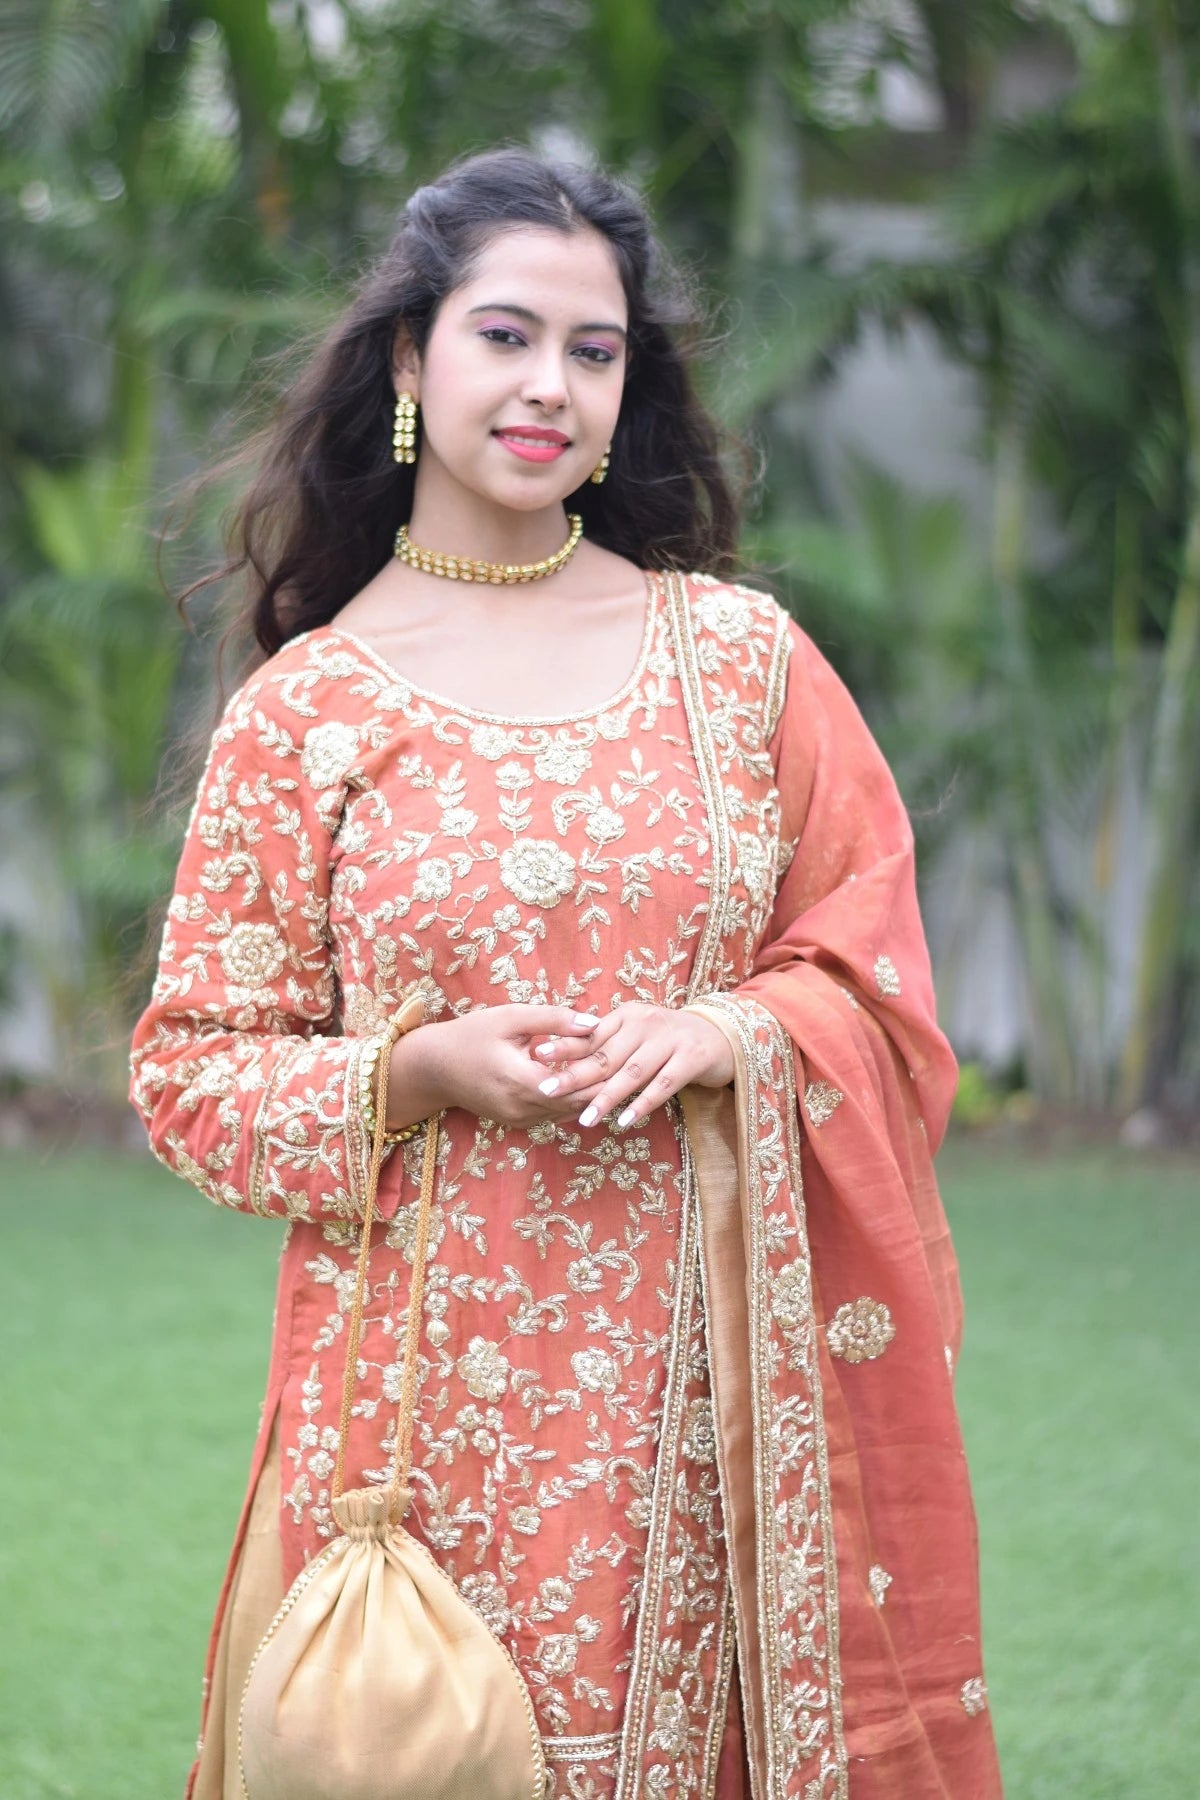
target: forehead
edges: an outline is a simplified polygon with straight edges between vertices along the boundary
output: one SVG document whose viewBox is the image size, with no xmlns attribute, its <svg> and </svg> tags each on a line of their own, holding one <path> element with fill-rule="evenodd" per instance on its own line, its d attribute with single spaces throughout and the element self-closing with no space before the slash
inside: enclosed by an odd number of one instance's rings
<svg viewBox="0 0 1200 1800">
<path fill-rule="evenodd" d="M 454 292 L 455 305 L 466 308 L 485 300 L 497 303 L 509 300 L 533 307 L 544 316 L 554 318 L 562 313 L 589 319 L 603 316 L 623 324 L 627 313 L 624 291 L 613 251 L 602 234 L 590 229 L 565 232 L 544 228 L 514 227 L 495 233 L 483 247 L 468 278 Z"/>
</svg>

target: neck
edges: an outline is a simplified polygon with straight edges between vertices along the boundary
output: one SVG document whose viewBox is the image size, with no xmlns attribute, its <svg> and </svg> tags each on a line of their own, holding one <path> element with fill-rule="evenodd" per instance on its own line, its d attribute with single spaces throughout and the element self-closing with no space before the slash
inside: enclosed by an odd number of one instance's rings
<svg viewBox="0 0 1200 1800">
<path fill-rule="evenodd" d="M 563 546 L 570 532 L 565 506 L 560 501 L 531 511 L 509 508 L 460 488 L 457 495 L 435 490 L 418 475 L 408 529 L 411 542 L 418 547 L 460 557 L 509 564 L 536 562 L 553 554 Z"/>
</svg>

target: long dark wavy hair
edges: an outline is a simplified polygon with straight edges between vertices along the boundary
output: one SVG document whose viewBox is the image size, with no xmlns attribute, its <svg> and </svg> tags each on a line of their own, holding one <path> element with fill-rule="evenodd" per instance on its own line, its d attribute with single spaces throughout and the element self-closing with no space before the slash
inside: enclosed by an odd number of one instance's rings
<svg viewBox="0 0 1200 1800">
<path fill-rule="evenodd" d="M 209 584 L 240 576 L 240 594 L 229 631 L 257 647 L 250 669 L 297 634 L 328 622 L 393 556 L 396 529 L 410 516 L 416 470 L 393 460 L 392 344 L 402 324 L 422 354 L 442 300 L 469 277 L 479 253 L 497 231 L 519 227 L 598 231 L 612 248 L 628 304 L 628 350 L 626 380 L 605 483 L 584 482 L 565 502 L 582 516 L 587 537 L 643 567 L 732 573 L 743 499 L 752 478 L 750 451 L 724 435 L 695 392 L 688 364 L 712 348 L 688 281 L 664 251 L 638 194 L 605 171 L 507 146 L 461 157 L 408 199 L 388 249 L 361 277 L 346 308 L 275 403 L 274 415 L 241 450 L 202 476 L 196 486 L 250 464 L 254 475 L 225 525 L 225 564 L 192 583 L 179 598 L 180 606 Z M 726 468 L 731 456 L 740 466 L 737 487 Z"/>
</svg>

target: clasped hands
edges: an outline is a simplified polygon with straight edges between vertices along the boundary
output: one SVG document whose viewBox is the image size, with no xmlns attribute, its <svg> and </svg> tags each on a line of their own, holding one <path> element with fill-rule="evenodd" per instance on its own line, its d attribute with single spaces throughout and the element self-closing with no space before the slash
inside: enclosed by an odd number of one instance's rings
<svg viewBox="0 0 1200 1800">
<path fill-rule="evenodd" d="M 621 1129 L 638 1122 L 689 1083 L 720 1087 L 733 1079 L 733 1055 L 725 1035 L 716 1025 L 696 1014 L 639 1003 L 627 1003 L 601 1019 L 581 1036 L 561 1036 L 534 1044 L 533 1056 L 552 1072 L 538 1082 L 538 1094 L 570 1110 L 581 1107 L 578 1123 L 587 1128 L 625 1101 L 629 1101 L 616 1120 Z M 577 1024 L 588 1015 L 573 1015 Z"/>
<path fill-rule="evenodd" d="M 395 1129 L 442 1107 L 457 1106 L 509 1126 L 527 1127 L 546 1119 L 575 1119 L 587 1129 L 620 1106 L 618 1125 L 624 1129 L 642 1120 L 689 1083 L 719 1088 L 734 1079 L 733 1053 L 722 1029 L 697 1013 L 629 1001 L 601 1017 L 558 1006 L 509 1004 L 482 1008 L 411 1032 L 393 1047 L 388 1124 Z"/>
</svg>

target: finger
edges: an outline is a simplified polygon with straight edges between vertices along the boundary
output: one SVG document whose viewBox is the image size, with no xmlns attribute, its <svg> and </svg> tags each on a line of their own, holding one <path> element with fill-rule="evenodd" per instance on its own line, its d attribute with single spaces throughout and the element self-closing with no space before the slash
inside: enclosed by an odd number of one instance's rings
<svg viewBox="0 0 1200 1800">
<path fill-rule="evenodd" d="M 563 1062 L 573 1062 L 590 1055 L 595 1039 L 595 1033 L 581 1033 L 574 1038 L 560 1037 L 537 1043 L 533 1048 L 533 1054 L 540 1062 L 553 1065 Z"/>
<path fill-rule="evenodd" d="M 619 1031 L 628 1024 L 628 1020 L 621 1017 L 622 1008 L 600 1015 L 595 1026 L 592 1041 L 597 1044 L 608 1042 Z"/>
<path fill-rule="evenodd" d="M 601 1016 L 595 1037 L 595 1042 L 605 1042 L 629 1023 L 628 1008 L 618 1007 Z"/>
<path fill-rule="evenodd" d="M 594 1017 L 594 1025 L 590 1038 L 579 1029 L 574 1034 L 574 1042 L 586 1041 L 592 1045 L 600 1045 L 609 1042 L 617 1032 L 629 1024 L 629 1020 L 621 1016 L 622 1009 L 597 1017 L 585 1014 L 572 1015 L 580 1020 L 590 1017 Z M 537 1048 L 534 1053 L 539 1053 L 543 1043 L 548 1044 L 551 1040 L 550 1032 L 537 1034 Z M 552 1056 L 542 1060 L 555 1060 Z"/>
<path fill-rule="evenodd" d="M 615 1049 L 604 1045 L 594 1048 L 594 1037 L 580 1044 L 578 1057 L 572 1058 L 564 1056 L 561 1060 L 563 1064 L 538 1082 L 539 1092 L 548 1097 L 567 1098 L 586 1088 L 594 1087 L 603 1082 L 620 1068 L 623 1059 Z M 553 1059 L 556 1065 L 561 1061 L 557 1054 Z M 556 1053 L 561 1046 L 555 1046 Z"/>
<path fill-rule="evenodd" d="M 690 1081 L 691 1077 L 686 1060 L 673 1054 L 666 1064 L 646 1086 L 619 1114 L 616 1122 L 619 1129 L 627 1129 L 643 1120 Z"/>
<path fill-rule="evenodd" d="M 570 1095 L 603 1080 L 623 1061 L 629 1049 L 628 1030 L 631 1021 L 621 1018 L 619 1009 L 602 1018 L 594 1033 L 555 1043 L 539 1044 L 534 1053 L 538 1060 L 552 1065 L 553 1073 L 539 1083 L 539 1091 L 548 1096 Z M 625 1028 L 626 1040 L 618 1039 Z"/>
<path fill-rule="evenodd" d="M 611 1079 L 604 1082 L 600 1091 L 584 1108 L 579 1117 L 579 1124 L 586 1128 L 594 1125 L 598 1119 L 642 1091 L 651 1087 L 671 1059 L 671 1048 L 666 1045 L 659 1048 L 643 1043 L 616 1068 Z"/>
<path fill-rule="evenodd" d="M 577 1123 L 581 1110 L 585 1110 L 589 1102 L 600 1099 L 604 1091 L 604 1083 L 593 1083 L 573 1090 L 570 1094 L 548 1098 L 545 1102 L 545 1116 L 564 1123 L 570 1121 Z M 606 1112 L 612 1109 L 605 1107 Z"/>
<path fill-rule="evenodd" d="M 564 1099 L 554 1097 L 538 1098 L 538 1103 L 541 1110 L 541 1117 L 563 1124 L 575 1124 L 582 1107 L 600 1091 L 599 1086 L 593 1086 L 571 1094 Z"/>
<path fill-rule="evenodd" d="M 528 1037 L 537 1036 L 540 1040 L 556 1034 L 577 1039 L 595 1030 L 602 1021 L 598 1015 L 566 1007 L 512 1004 L 505 1009 L 510 1016 L 508 1022 L 513 1036 Z"/>
</svg>

